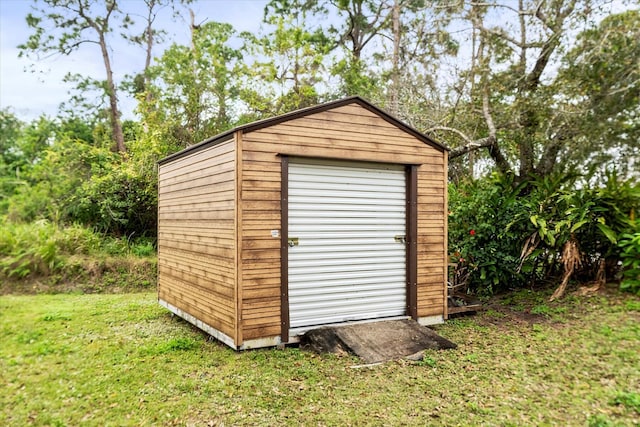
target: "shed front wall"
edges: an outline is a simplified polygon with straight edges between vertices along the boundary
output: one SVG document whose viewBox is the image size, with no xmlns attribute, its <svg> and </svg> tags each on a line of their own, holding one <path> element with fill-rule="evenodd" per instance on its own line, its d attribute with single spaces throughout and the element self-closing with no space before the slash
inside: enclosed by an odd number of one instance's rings
<svg viewBox="0 0 640 427">
<path fill-rule="evenodd" d="M 446 216 L 446 153 L 430 146 L 393 125 L 374 113 L 356 104 L 352 104 L 298 118 L 246 133 L 238 132 L 236 136 L 242 168 L 241 189 L 242 208 L 240 228 L 239 274 L 242 285 L 241 316 L 242 338 L 246 340 L 279 336 L 281 329 L 280 240 L 271 233 L 281 227 L 281 155 L 304 157 L 417 165 L 418 194 L 417 317 L 445 316 Z"/>
<path fill-rule="evenodd" d="M 158 225 L 158 287 L 159 299 L 184 313 L 225 334 L 234 341 L 236 331 L 236 216 L 235 203 L 236 197 L 235 142 L 231 140 L 159 166 Z"/>
</svg>

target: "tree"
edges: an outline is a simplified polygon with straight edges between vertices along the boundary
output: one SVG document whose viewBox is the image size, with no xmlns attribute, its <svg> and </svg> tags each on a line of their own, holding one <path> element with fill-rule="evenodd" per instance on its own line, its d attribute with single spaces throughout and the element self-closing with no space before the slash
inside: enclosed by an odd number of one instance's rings
<svg viewBox="0 0 640 427">
<path fill-rule="evenodd" d="M 568 149 L 572 154 L 572 161 L 578 163 L 615 161 L 623 172 L 628 168 L 634 167 L 640 172 L 640 162 L 633 163 L 629 160 L 640 158 L 640 43 L 640 13 L 637 9 L 608 16 L 596 27 L 587 29 L 578 35 L 576 44 L 564 57 L 554 88 L 562 96 L 558 102 L 564 114 L 566 131 L 576 135 L 568 143 Z M 602 148 L 594 151 L 593 146 Z"/>
<path fill-rule="evenodd" d="M 326 31 L 335 41 L 335 46 L 341 47 L 344 55 L 336 60 L 332 67 L 332 73 L 341 79 L 341 95 L 358 95 L 370 98 L 381 98 L 380 94 L 381 90 L 379 77 L 370 72 L 369 61 L 371 54 L 365 55 L 367 47 L 374 45 L 381 35 L 384 28 L 389 25 L 389 6 L 384 2 L 369 0 L 329 0 L 327 5 L 332 7 L 341 19 L 337 24 L 331 24 Z"/>
<path fill-rule="evenodd" d="M 390 16 L 389 25 L 384 28 L 382 34 L 389 42 L 384 46 L 385 54 L 380 56 L 383 70 L 383 81 L 388 81 L 386 95 L 389 110 L 394 114 L 417 127 L 422 127 L 423 116 L 427 115 L 433 117 L 438 101 L 440 83 L 438 76 L 442 74 L 441 66 L 447 57 L 454 57 L 458 51 L 458 43 L 452 38 L 448 27 L 451 21 L 455 7 L 451 6 L 442 7 L 440 1 L 408 0 L 389 0 Z"/>
<path fill-rule="evenodd" d="M 244 34 L 246 42 L 245 49 L 255 58 L 254 62 L 245 68 L 246 78 L 241 96 L 251 112 L 253 118 L 275 115 L 316 104 L 322 100 L 320 87 L 324 80 L 325 61 L 331 46 L 331 42 L 320 27 L 311 25 L 309 18 L 313 13 L 315 1 L 291 0 L 272 0 L 265 9 L 264 21 L 273 31 L 262 35 Z"/>
<path fill-rule="evenodd" d="M 463 102 L 454 107 L 467 113 L 463 116 L 452 109 L 450 122 L 434 124 L 428 131 L 437 137 L 449 137 L 459 145 L 450 154 L 451 160 L 477 149 L 485 149 L 489 157 L 501 172 L 515 175 L 517 183 L 535 176 L 545 176 L 578 162 L 588 152 L 602 152 L 611 146 L 611 141 L 600 140 L 601 145 L 596 144 L 588 128 L 582 126 L 577 119 L 595 105 L 578 98 L 573 87 L 582 85 L 577 68 L 566 66 L 562 73 L 557 72 L 564 58 L 565 64 L 573 63 L 572 54 L 578 59 L 594 57 L 590 53 L 599 43 L 575 45 L 575 32 L 604 15 L 590 0 L 567 0 L 548 2 L 519 0 L 517 5 L 512 2 L 467 1 L 458 17 L 471 24 L 472 57 L 470 63 L 459 75 L 460 84 L 450 85 Z M 637 45 L 637 21 L 622 20 L 617 27 L 616 36 L 625 40 L 626 49 L 610 49 L 607 53 L 607 62 L 618 63 L 625 69 L 637 67 L 640 57 L 631 46 Z M 625 117 L 622 122 L 628 123 L 629 113 L 634 111 L 627 99 L 622 103 L 615 102 L 616 108 L 597 108 L 589 119 L 601 123 L 610 121 L 616 117 Z M 620 96 L 624 93 L 638 93 L 638 79 L 630 79 L 620 92 L 614 87 L 600 86 L 605 91 L 598 96 Z M 608 74 L 601 77 L 610 82 L 617 80 L 614 67 L 599 70 Z M 481 122 L 465 119 L 476 112 L 483 118 Z M 604 36 L 600 41 L 606 44 L 608 35 L 594 28 L 593 31 Z M 582 52 L 581 56 L 573 49 L 568 55 L 565 46 L 575 47 Z"/>
<path fill-rule="evenodd" d="M 233 107 L 239 93 L 238 70 L 242 56 L 239 50 L 234 48 L 231 43 L 236 32 L 230 24 L 210 22 L 200 25 L 192 24 L 192 35 L 191 46 L 174 44 L 168 48 L 154 66 L 150 67 L 148 71 L 151 80 L 140 102 L 139 109 L 148 133 L 163 140 L 166 145 L 175 149 L 183 148 L 228 129 L 234 121 Z"/>
<path fill-rule="evenodd" d="M 105 92 L 109 100 L 109 111 L 113 137 L 117 151 L 123 152 L 126 150 L 119 109 L 118 100 L 107 40 L 107 36 L 112 30 L 113 21 L 120 19 L 120 24 L 124 29 L 133 23 L 128 15 L 121 13 L 116 0 L 108 0 L 104 2 L 96 0 L 35 0 L 35 4 L 39 6 L 34 14 L 30 13 L 26 18 L 28 26 L 34 30 L 27 42 L 19 46 L 22 54 L 59 54 L 68 55 L 78 50 L 81 46 L 89 44 L 99 46 L 106 74 Z"/>
</svg>

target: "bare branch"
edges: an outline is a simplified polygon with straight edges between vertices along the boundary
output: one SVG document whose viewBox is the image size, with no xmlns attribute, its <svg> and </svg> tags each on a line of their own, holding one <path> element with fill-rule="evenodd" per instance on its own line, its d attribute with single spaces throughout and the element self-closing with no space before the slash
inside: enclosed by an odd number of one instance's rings
<svg viewBox="0 0 640 427">
<path fill-rule="evenodd" d="M 504 30 L 500 29 L 487 28 L 483 26 L 479 26 L 478 29 L 485 33 L 494 35 L 501 38 L 506 41 L 521 49 L 540 48 L 544 46 L 544 44 L 540 42 L 531 42 L 527 43 L 523 41 L 519 41 L 508 35 Z"/>
<path fill-rule="evenodd" d="M 450 160 L 464 155 L 470 152 L 478 150 L 483 148 L 487 148 L 491 147 L 495 144 L 495 140 L 490 137 L 486 137 L 475 141 L 471 141 L 467 144 L 463 146 L 454 149 L 450 151 L 448 157 Z"/>
<path fill-rule="evenodd" d="M 435 126 L 426 130 L 425 133 L 432 133 L 439 130 L 442 131 L 446 131 L 454 133 L 461 137 L 467 144 L 474 144 L 475 142 L 465 134 L 461 131 L 455 128 L 450 127 L 446 126 Z"/>
</svg>

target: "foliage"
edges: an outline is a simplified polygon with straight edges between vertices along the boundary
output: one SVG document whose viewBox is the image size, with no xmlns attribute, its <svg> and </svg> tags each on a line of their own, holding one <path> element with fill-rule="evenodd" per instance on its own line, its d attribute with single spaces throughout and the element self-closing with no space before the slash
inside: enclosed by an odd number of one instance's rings
<svg viewBox="0 0 640 427">
<path fill-rule="evenodd" d="M 637 410 L 640 354 L 637 350 L 640 333 L 636 313 L 625 309 L 625 300 L 639 301 L 633 296 L 623 299 L 616 295 L 576 299 L 564 303 L 566 310 L 553 322 L 537 317 L 534 324 L 503 305 L 492 305 L 506 315 L 501 320 L 481 313 L 474 317 L 455 319 L 437 328 L 437 332 L 460 345 L 452 351 L 427 351 L 422 362 L 397 361 L 358 369 L 351 367 L 361 363 L 350 356 L 316 355 L 293 347 L 236 352 L 208 337 L 158 306 L 156 293 L 115 295 L 0 296 L 0 368 L 3 384 L 0 424 L 7 426 L 36 425 L 98 425 L 107 422 L 117 425 L 317 425 L 585 425 L 596 417 L 618 426 L 636 426 L 640 420 Z"/>
<path fill-rule="evenodd" d="M 623 233 L 620 237 L 618 245 L 621 251 L 620 256 L 622 262 L 623 276 L 621 283 L 621 289 L 640 295 L 640 231 L 636 231 L 634 234 Z M 640 230 L 640 225 L 637 219 L 635 229 Z"/>
<path fill-rule="evenodd" d="M 0 278 L 23 279 L 29 277 L 45 276 L 64 271 L 68 267 L 73 269 L 74 257 L 84 256 L 91 257 L 126 255 L 131 254 L 140 257 L 154 256 L 155 250 L 152 242 L 146 239 L 120 239 L 109 237 L 78 224 L 62 227 L 45 220 L 39 220 L 27 224 L 5 223 L 0 223 Z"/>
<path fill-rule="evenodd" d="M 109 99 L 109 114 L 113 140 L 118 151 L 125 151 L 124 138 L 120 116 L 120 112 L 111 62 L 110 51 L 106 36 L 113 31 L 114 23 L 118 22 L 119 29 L 126 30 L 133 22 L 129 15 L 120 10 L 117 0 L 102 2 L 91 0 L 64 1 L 52 0 L 35 0 L 33 11 L 26 18 L 27 24 L 33 31 L 26 42 L 20 45 L 21 56 L 26 54 L 45 55 L 68 55 L 76 51 L 83 45 L 93 45 L 99 47 L 107 80 L 102 84 L 94 79 L 75 75 L 69 78 L 78 82 L 81 91 L 89 87 L 97 87 L 102 89 L 102 93 Z"/>
<path fill-rule="evenodd" d="M 278 115 L 297 109 L 311 106 L 317 104 L 323 100 L 322 92 L 326 92 L 324 79 L 325 61 L 332 43 L 320 27 L 311 24 L 311 16 L 314 10 L 309 4 L 315 3 L 298 0 L 289 1 L 271 0 L 265 9 L 264 22 L 269 28 L 262 34 L 243 33 L 245 44 L 244 48 L 254 60 L 245 62 L 243 72 L 246 77 L 242 80 L 243 86 L 239 96 L 247 107 L 249 116 L 253 119 Z"/>
<path fill-rule="evenodd" d="M 497 174 L 487 179 L 450 186 L 449 247 L 471 271 L 471 286 L 473 290 L 489 294 L 511 288 L 552 281 L 563 272 L 562 255 L 566 244 L 571 241 L 577 244 L 581 264 L 574 277 L 583 281 L 595 280 L 602 261 L 607 268 L 608 278 L 613 279 L 617 272 L 619 258 L 631 259 L 636 248 L 631 243 L 618 244 L 618 239 L 637 229 L 634 220 L 635 210 L 640 204 L 640 188 L 633 180 L 621 181 L 616 172 L 610 172 L 604 185 L 576 187 L 576 177 L 561 175 L 524 182 L 514 188 L 512 181 Z"/>
<path fill-rule="evenodd" d="M 233 120 L 233 104 L 239 95 L 239 63 L 242 58 L 241 51 L 231 46 L 236 33 L 231 25 L 217 22 L 208 22 L 193 30 L 191 47 L 174 44 L 166 50 L 156 64 L 146 71 L 151 83 L 138 96 L 140 102 L 138 109 L 142 116 L 147 132 L 152 138 L 160 139 L 168 149 L 164 149 L 165 153 L 176 151 L 215 135 L 230 128 Z"/>
<path fill-rule="evenodd" d="M 114 237 L 154 239 L 157 217 L 157 160 L 239 124 L 347 95 L 364 95 L 416 127 L 455 147 L 450 158 L 470 154 L 448 163 L 456 182 L 450 187 L 450 247 L 456 258 L 471 274 L 472 289 L 485 294 L 555 280 L 564 270 L 563 250 L 570 245 L 580 256 L 574 279 L 591 281 L 604 264 L 608 278 L 614 278 L 621 261 L 624 272 L 622 287 L 637 293 L 637 226 L 638 184 L 628 179 L 638 167 L 640 68 L 640 12 L 628 8 L 617 14 L 592 0 L 457 2 L 410 0 L 269 0 L 260 29 L 240 34 L 228 23 L 191 20 L 191 43 L 171 45 L 152 62 L 152 50 L 164 32 L 154 26 L 159 13 L 191 1 L 145 0 L 144 27 L 136 27 L 126 2 L 86 0 L 35 0 L 33 11 L 25 18 L 32 33 L 20 48 L 24 55 L 71 54 L 83 46 L 100 47 L 107 81 L 73 73 L 64 78 L 77 87 L 56 118 L 41 117 L 25 123 L 9 109 L 0 111 L 0 217 L 7 225 L 44 220 L 61 227 L 76 223 Z M 108 48 L 118 37 L 145 47 L 146 63 L 129 85 L 138 102 L 137 119 L 121 122 L 117 101 L 125 93 L 113 77 L 110 62 L 121 54 Z M 135 250 L 142 254 L 152 253 L 153 243 L 147 240 Z M 611 163 L 617 164 L 620 177 L 602 172 Z M 474 182 L 474 176 L 495 170 L 503 172 Z M 575 172 L 592 177 L 580 182 Z"/>
<path fill-rule="evenodd" d="M 607 174 L 607 179 L 603 186 L 575 188 L 572 182 L 556 177 L 548 177 L 531 183 L 534 188 L 525 201 L 525 210 L 514 218 L 514 224 L 518 223 L 525 236 L 530 236 L 522 255 L 523 264 L 532 270 L 537 267 L 539 275 L 554 274 L 554 270 L 559 268 L 560 254 L 562 249 L 569 240 L 575 241 L 581 254 L 581 266 L 577 276 L 584 281 L 595 279 L 602 261 L 607 268 L 608 277 L 612 280 L 617 271 L 620 248 L 617 243 L 619 236 L 632 231 L 635 226 L 633 221 L 634 211 L 640 204 L 640 187 L 631 180 L 621 181 L 615 170 Z"/>
<path fill-rule="evenodd" d="M 148 180 L 148 176 L 131 162 L 119 167 L 114 166 L 103 174 L 94 174 L 90 180 L 84 182 L 70 200 L 67 219 L 73 219 L 92 226 L 101 231 L 117 235 L 155 236 L 156 227 L 157 203 L 157 189 L 156 182 Z"/>
<path fill-rule="evenodd" d="M 127 159 L 109 149 L 109 143 L 101 144 L 101 121 L 92 126 L 73 118 L 57 121 L 42 118 L 26 127 L 12 143 L 13 164 L 22 183 L 11 190 L 0 206 L 10 221 L 27 222 L 43 219 L 54 222 L 71 223 L 78 222 L 108 233 L 118 235 L 155 235 L 156 211 L 156 179 L 153 171 L 154 161 L 148 162 L 150 153 Z M 140 144 L 133 144 L 134 154 L 142 153 Z M 136 138 L 136 130 L 132 129 L 131 134 Z M 130 129 L 126 121 L 125 129 Z M 6 182 L 11 175 L 7 174 Z"/>
<path fill-rule="evenodd" d="M 465 2 L 460 15 L 474 29 L 469 40 L 474 52 L 465 65 L 455 70 L 459 78 L 447 85 L 449 102 L 456 102 L 445 107 L 446 116 L 439 122 L 434 120 L 430 128 L 436 136 L 447 137 L 455 149 L 451 155 L 452 159 L 474 150 L 487 149 L 476 153 L 493 169 L 515 174 L 518 182 L 544 177 L 573 168 L 584 170 L 613 161 L 623 163 L 623 173 L 638 167 L 632 158 L 638 151 L 638 107 L 640 50 L 637 43 L 640 14 L 634 9 L 617 14 L 609 13 L 597 1 L 564 1 L 548 2 L 520 1 L 517 5 L 502 1 L 483 3 Z"/>
<path fill-rule="evenodd" d="M 571 153 L 564 153 L 575 163 L 586 163 L 591 162 L 595 164 L 616 161 L 623 170 L 634 166 L 631 162 L 623 160 L 637 155 L 640 137 L 640 46 L 637 42 L 640 37 L 640 11 L 636 9 L 605 17 L 597 27 L 587 29 L 578 36 L 576 46 L 567 53 L 563 60 L 556 87 L 561 94 L 563 106 L 573 117 L 573 127 L 580 138 L 575 138 L 570 144 Z"/>
<path fill-rule="evenodd" d="M 518 272 L 519 250 L 522 243 L 522 235 L 520 231 L 508 226 L 519 209 L 517 196 L 508 180 L 504 180 L 497 174 L 488 179 L 468 182 L 459 185 L 449 184 L 449 250 L 453 255 L 452 261 L 467 267 L 470 272 L 470 289 L 481 294 L 490 294 L 521 286 L 526 283 L 524 275 Z"/>
</svg>

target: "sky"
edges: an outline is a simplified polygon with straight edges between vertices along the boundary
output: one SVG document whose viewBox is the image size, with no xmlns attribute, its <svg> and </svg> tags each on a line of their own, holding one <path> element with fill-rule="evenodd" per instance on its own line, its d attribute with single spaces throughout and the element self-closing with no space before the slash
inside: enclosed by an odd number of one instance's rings
<svg viewBox="0 0 640 427">
<path fill-rule="evenodd" d="M 49 58 L 38 60 L 18 57 L 19 52 L 18 45 L 27 41 L 32 31 L 26 24 L 25 18 L 32 10 L 33 0 L 0 0 L 0 109 L 9 108 L 21 119 L 26 121 L 34 119 L 42 115 L 55 116 L 61 103 L 69 99 L 68 92 L 74 84 L 63 82 L 63 78 L 68 72 L 85 74 L 100 80 L 105 80 L 105 71 L 100 52 L 96 45 L 87 46 L 68 56 L 56 55 Z M 194 11 L 197 23 L 214 21 L 231 23 L 237 31 L 257 30 L 260 25 L 266 0 L 197 0 L 191 7 Z M 125 74 L 131 75 L 140 72 L 144 65 L 145 53 L 141 47 L 132 45 L 125 41 L 114 38 L 111 46 L 114 77 L 119 82 Z M 189 25 L 188 10 L 183 10 L 185 18 L 172 19 L 171 9 L 165 9 L 158 16 L 160 27 L 168 31 L 166 41 L 154 50 L 154 55 L 158 56 L 172 43 L 189 44 Z M 121 0 L 122 10 L 144 13 L 144 3 L 140 0 Z M 133 118 L 134 102 L 121 94 L 120 100 L 124 118 Z"/>
</svg>

